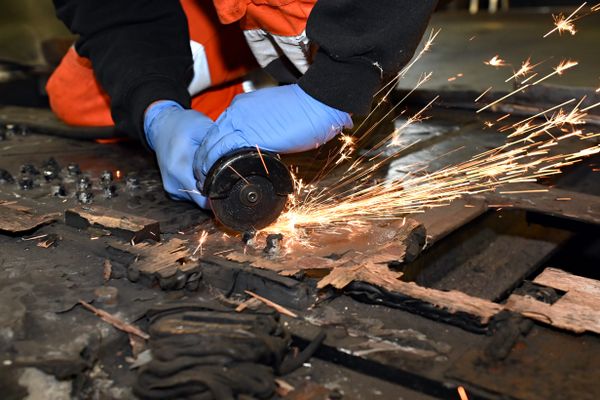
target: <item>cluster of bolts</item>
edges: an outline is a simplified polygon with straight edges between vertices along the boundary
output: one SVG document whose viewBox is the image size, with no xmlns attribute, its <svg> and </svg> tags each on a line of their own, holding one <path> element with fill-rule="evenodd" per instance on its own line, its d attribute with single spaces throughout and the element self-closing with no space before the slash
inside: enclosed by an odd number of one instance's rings
<svg viewBox="0 0 600 400">
<path fill-rule="evenodd" d="M 4 169 L 0 168 L 0 184 L 12 184 L 16 183 L 20 190 L 31 190 L 40 186 L 40 179 L 50 184 L 50 195 L 63 198 L 67 197 L 68 193 L 61 175 L 62 168 L 54 158 L 50 158 L 41 164 L 39 170 L 33 163 L 27 163 L 20 166 L 18 177 L 14 177 L 10 172 Z M 75 163 L 70 163 L 66 167 L 63 173 L 67 180 L 66 182 L 74 182 L 75 190 L 75 197 L 81 204 L 91 204 L 94 198 L 94 194 L 92 190 L 93 186 L 91 179 L 87 176 L 82 174 L 80 166 Z M 104 198 L 111 199 L 117 195 L 117 186 L 114 181 L 114 177 L 112 171 L 104 170 L 99 177 L 99 187 L 102 191 Z M 133 192 L 140 188 L 140 181 L 136 174 L 132 174 L 126 177 L 126 187 L 128 191 Z M 4 138 L 5 130 L 0 129 L 0 138 Z"/>
<path fill-rule="evenodd" d="M 40 186 L 40 178 L 47 183 L 51 183 L 50 194 L 57 197 L 66 197 L 68 193 L 61 177 L 61 167 L 54 158 L 50 158 L 42 164 L 39 170 L 34 164 L 28 163 L 21 165 L 18 176 L 13 176 L 8 170 L 0 168 L 0 184 L 16 184 L 22 190 L 31 190 Z M 79 165 L 75 163 L 69 163 L 65 169 L 67 180 L 75 183 L 75 197 L 80 203 L 89 204 L 93 202 L 94 194 L 92 190 L 92 183 L 89 177 L 83 175 Z M 102 171 L 99 180 L 99 185 L 105 199 L 111 199 L 117 195 L 117 186 L 114 181 L 114 177 L 112 171 Z M 28 126 L 17 124 L 0 124 L 0 142 L 7 140 L 12 136 L 28 134 Z M 130 192 L 136 192 L 140 187 L 140 180 L 136 174 L 130 174 L 125 179 L 126 189 Z M 116 178 L 120 178 L 119 171 Z"/>
<path fill-rule="evenodd" d="M 0 141 L 6 140 L 11 136 L 22 135 L 20 136 L 28 134 L 28 129 L 26 126 L 17 124 L 0 124 Z"/>
</svg>

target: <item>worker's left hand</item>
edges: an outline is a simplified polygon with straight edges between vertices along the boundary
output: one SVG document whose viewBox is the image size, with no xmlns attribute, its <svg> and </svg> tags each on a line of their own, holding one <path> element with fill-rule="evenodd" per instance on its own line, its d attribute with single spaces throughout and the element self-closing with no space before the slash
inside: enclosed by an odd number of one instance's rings
<svg viewBox="0 0 600 400">
<path fill-rule="evenodd" d="M 344 129 L 352 127 L 352 120 L 348 113 L 335 109 L 311 97 L 296 84 L 262 89 L 249 93 L 238 95 L 210 129 L 195 156 L 194 165 L 194 173 L 198 181 L 198 188 L 203 188 L 204 182 L 211 167 L 223 156 L 237 149 L 258 147 L 261 149 L 278 153 L 293 153 L 313 149 L 327 142 Z"/>
<path fill-rule="evenodd" d="M 204 139 L 209 128 L 213 125 L 213 121 L 202 113 L 192 110 L 187 110 L 174 101 L 159 101 L 150 105 L 146 111 L 144 119 L 144 128 L 148 144 L 155 151 L 165 191 L 174 199 L 181 200 L 191 200 L 203 208 L 209 208 L 207 199 L 197 192 L 193 169 L 194 154 Z"/>
</svg>

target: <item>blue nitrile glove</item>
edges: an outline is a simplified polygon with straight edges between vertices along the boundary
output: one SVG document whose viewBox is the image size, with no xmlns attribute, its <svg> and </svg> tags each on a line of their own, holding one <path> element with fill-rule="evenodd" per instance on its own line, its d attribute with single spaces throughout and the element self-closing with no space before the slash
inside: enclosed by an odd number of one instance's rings
<svg viewBox="0 0 600 400">
<path fill-rule="evenodd" d="M 218 159 L 230 152 L 245 147 L 255 148 L 257 145 L 260 149 L 280 153 L 292 153 L 314 149 L 330 140 L 345 128 L 351 128 L 353 124 L 349 114 L 335 109 L 318 101 L 306 93 L 296 84 L 262 89 L 236 96 L 232 103 L 211 128 L 202 144 L 196 153 L 194 163 L 194 173 L 198 181 L 198 188 L 202 188 L 208 172 Z"/>
<path fill-rule="evenodd" d="M 204 139 L 208 130 L 214 123 L 211 119 L 199 112 L 185 109 L 176 102 L 167 100 L 154 103 L 146 110 L 144 118 L 144 129 L 147 141 L 150 147 L 155 151 L 162 178 L 164 188 L 171 198 L 179 200 L 191 200 L 203 208 L 208 208 L 208 203 L 205 197 L 197 193 L 196 182 L 193 172 L 193 166 L 194 154 Z"/>
</svg>

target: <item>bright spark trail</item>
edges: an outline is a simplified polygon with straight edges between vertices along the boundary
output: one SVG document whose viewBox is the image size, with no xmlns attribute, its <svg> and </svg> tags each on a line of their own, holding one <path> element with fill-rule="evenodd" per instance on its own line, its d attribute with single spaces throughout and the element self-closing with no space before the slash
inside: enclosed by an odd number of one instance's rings
<svg viewBox="0 0 600 400">
<path fill-rule="evenodd" d="M 280 232 L 292 236 L 300 234 L 297 228 L 330 229 L 336 226 L 359 225 L 368 220 L 397 219 L 411 213 L 420 213 L 430 208 L 444 206 L 462 196 L 488 192 L 508 184 L 534 182 L 539 179 L 561 173 L 561 168 L 577 163 L 583 158 L 600 152 L 600 145 L 594 145 L 574 153 L 551 153 L 549 148 L 570 137 L 586 140 L 596 136 L 574 128 L 585 123 L 587 113 L 580 108 L 581 102 L 568 111 L 561 109 L 548 116 L 546 121 L 537 123 L 529 121 L 516 125 L 510 136 L 513 140 L 501 146 L 475 156 L 464 162 L 429 173 L 423 167 L 405 177 L 376 183 L 369 179 L 375 171 L 387 164 L 394 156 L 384 156 L 380 161 L 357 168 L 331 188 L 300 187 L 288 211 L 283 214 L 275 224 L 266 229 L 270 232 Z"/>
<path fill-rule="evenodd" d="M 342 232 L 352 230 L 365 225 L 367 221 L 399 219 L 409 214 L 420 213 L 432 208 L 446 206 L 460 197 L 494 191 L 501 187 L 505 193 L 511 193 L 510 185 L 534 182 L 561 173 L 561 169 L 579 162 L 586 157 L 600 153 L 600 144 L 596 144 L 599 133 L 586 133 L 583 129 L 590 109 L 598 107 L 600 103 L 582 108 L 583 100 L 571 99 L 525 119 L 501 128 L 500 132 L 507 132 L 507 140 L 503 145 L 476 155 L 465 161 L 429 172 L 426 165 L 409 165 L 410 172 L 399 178 L 376 179 L 376 174 L 383 171 L 408 148 L 418 143 L 402 146 L 401 135 L 409 126 L 425 119 L 424 113 L 437 101 L 437 96 L 423 108 L 407 118 L 399 127 L 361 154 L 357 155 L 360 142 L 399 107 L 408 96 L 430 79 L 431 74 L 423 74 L 413 89 L 377 121 L 367 127 L 367 122 L 413 65 L 431 48 L 439 31 L 433 30 L 424 47 L 410 63 L 375 95 L 384 95 L 375 108 L 359 126 L 354 136 L 343 134 L 339 136 L 338 151 L 330 158 L 314 180 L 308 184 L 295 177 L 295 193 L 291 196 L 287 209 L 276 222 L 263 231 L 269 233 L 282 233 L 290 240 L 310 247 L 310 231 Z M 532 64 L 528 58 L 507 81 L 521 77 L 530 82 L 479 109 L 477 113 L 484 111 L 520 92 L 575 67 L 579 62 L 564 59 L 545 76 L 533 70 L 542 63 Z M 575 139 L 588 142 L 580 151 L 560 152 L 559 143 Z M 343 174 L 334 182 L 325 186 L 324 179 L 333 168 L 343 168 Z M 484 64 L 496 67 L 510 66 L 496 55 Z M 568 23 L 580 18 L 577 14 L 587 4 L 585 3 L 564 20 Z M 491 86 L 477 98 L 476 102 L 492 89 Z M 599 5 L 591 8 L 591 13 L 600 10 Z M 548 35 L 561 28 L 557 25 Z M 506 115 L 496 120 L 501 121 L 510 115 Z M 513 192 L 528 193 L 527 189 Z M 530 81 L 541 75 L 535 82 Z"/>
</svg>

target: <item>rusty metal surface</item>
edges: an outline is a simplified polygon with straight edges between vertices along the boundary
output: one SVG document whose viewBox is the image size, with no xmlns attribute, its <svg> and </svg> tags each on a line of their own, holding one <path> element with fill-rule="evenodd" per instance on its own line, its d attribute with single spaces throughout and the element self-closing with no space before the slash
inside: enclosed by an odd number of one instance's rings
<svg viewBox="0 0 600 400">
<path fill-rule="evenodd" d="M 600 395 L 600 386 L 597 381 L 598 373 L 600 369 L 600 344 L 596 335 L 562 335 L 556 332 L 535 327 L 528 335 L 518 341 L 505 359 L 496 360 L 486 357 L 481 350 L 468 350 L 447 372 L 448 377 L 456 379 L 483 390 L 516 399 L 546 400 L 563 399 L 597 399 Z"/>
</svg>

